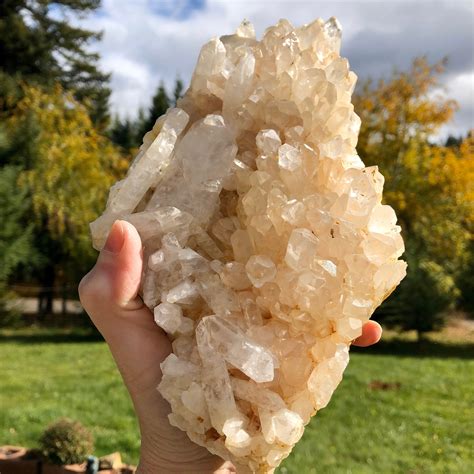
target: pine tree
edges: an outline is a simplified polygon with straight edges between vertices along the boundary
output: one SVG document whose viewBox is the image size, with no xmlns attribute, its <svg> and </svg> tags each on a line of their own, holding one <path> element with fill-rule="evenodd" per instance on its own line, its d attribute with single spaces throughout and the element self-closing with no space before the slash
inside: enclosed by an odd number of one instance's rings
<svg viewBox="0 0 474 474">
<path fill-rule="evenodd" d="M 141 137 L 147 132 L 152 129 L 157 119 L 166 112 L 166 110 L 170 107 L 171 103 L 165 88 L 163 81 L 161 81 L 156 93 L 155 94 L 152 99 L 152 104 L 149 110 L 146 118 L 140 131 Z"/>
<path fill-rule="evenodd" d="M 174 96 L 174 106 L 176 106 L 178 101 L 182 96 L 183 94 L 184 86 L 183 81 L 179 78 L 177 78 L 175 83 Z"/>
<path fill-rule="evenodd" d="M 456 137 L 450 134 L 447 138 L 445 144 L 446 147 L 459 147 L 463 140 L 462 136 Z"/>
<path fill-rule="evenodd" d="M 0 169 L 0 220 L 2 224 L 0 228 L 0 310 L 4 310 L 3 306 L 8 292 L 8 285 L 20 265 L 31 268 L 38 260 L 38 256 L 33 247 L 33 225 L 28 221 L 27 216 L 30 203 L 26 191 L 18 187 L 18 179 L 21 168 L 14 166 L 5 166 Z"/>
<path fill-rule="evenodd" d="M 47 86 L 51 86 L 58 82 L 67 90 L 73 91 L 77 100 L 88 104 L 91 117 L 98 128 L 105 129 L 108 121 L 108 101 L 110 90 L 107 85 L 109 76 L 98 69 L 98 54 L 89 51 L 89 44 L 101 37 L 100 33 L 74 26 L 67 20 L 70 14 L 82 15 L 96 11 L 100 5 L 100 0 L 5 0 L 0 3 L 0 70 L 7 74 L 31 83 Z"/>
<path fill-rule="evenodd" d="M 115 117 L 113 123 L 109 132 L 109 136 L 112 142 L 119 146 L 126 152 L 138 146 L 137 139 L 137 133 L 136 129 L 137 123 L 132 121 L 128 118 L 122 121 L 119 117 Z"/>
<path fill-rule="evenodd" d="M 136 120 L 135 121 L 135 142 L 137 147 L 141 145 L 143 140 L 143 133 L 142 133 L 145 128 L 145 123 L 147 119 L 147 118 L 144 111 L 142 107 L 140 107 L 138 111 L 138 115 Z"/>
</svg>

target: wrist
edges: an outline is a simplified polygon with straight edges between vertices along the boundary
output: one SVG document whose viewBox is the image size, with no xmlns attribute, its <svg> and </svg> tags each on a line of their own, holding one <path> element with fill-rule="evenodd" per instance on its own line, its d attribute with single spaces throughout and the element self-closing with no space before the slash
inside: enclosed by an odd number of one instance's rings
<svg viewBox="0 0 474 474">
<path fill-rule="evenodd" d="M 176 459 L 172 461 L 157 457 L 149 456 L 147 452 L 142 452 L 136 474 L 163 474 L 167 473 L 194 474 L 236 474 L 237 472 L 233 464 L 216 456 L 212 456 L 208 458 L 197 459 L 190 462 L 183 462 Z"/>
<path fill-rule="evenodd" d="M 185 473 L 192 474 L 234 474 L 237 472 L 232 463 L 225 461 L 219 457 L 210 453 L 204 448 L 191 442 L 184 432 L 168 425 L 171 430 L 166 430 L 170 436 L 163 438 L 161 429 L 158 435 L 152 431 L 146 431 L 142 433 L 139 465 L 137 469 L 137 474 Z"/>
</svg>

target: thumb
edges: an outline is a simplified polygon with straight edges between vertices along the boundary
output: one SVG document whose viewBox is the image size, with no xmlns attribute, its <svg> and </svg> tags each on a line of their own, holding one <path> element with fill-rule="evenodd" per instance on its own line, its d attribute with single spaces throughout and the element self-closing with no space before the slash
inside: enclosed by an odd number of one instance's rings
<svg viewBox="0 0 474 474">
<path fill-rule="evenodd" d="M 95 322 L 98 316 L 106 317 L 112 312 L 127 312 L 144 308 L 144 304 L 138 295 L 143 263 L 142 244 L 139 234 L 133 225 L 125 221 L 116 221 L 111 228 L 106 242 L 93 269 L 83 278 L 79 286 L 79 295 L 84 308 Z"/>
<path fill-rule="evenodd" d="M 160 363 L 171 351 L 170 342 L 164 332 L 156 325 L 152 314 L 138 295 L 143 264 L 142 245 L 140 237 L 134 226 L 125 221 L 116 221 L 111 228 L 106 242 L 93 269 L 84 277 L 79 286 L 79 293 L 82 305 L 99 331 L 107 342 L 119 369 L 136 404 L 137 411 L 141 410 L 138 400 L 147 397 L 155 404 L 158 396 L 156 388 L 161 376 Z"/>
</svg>

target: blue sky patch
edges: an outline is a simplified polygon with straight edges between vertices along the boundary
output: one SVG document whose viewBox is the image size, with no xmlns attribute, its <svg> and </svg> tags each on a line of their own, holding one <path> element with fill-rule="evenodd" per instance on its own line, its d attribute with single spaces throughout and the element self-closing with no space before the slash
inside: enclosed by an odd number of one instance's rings
<svg viewBox="0 0 474 474">
<path fill-rule="evenodd" d="M 152 11 L 158 15 L 170 18 L 183 20 L 186 19 L 195 12 L 205 8 L 206 0 L 149 0 L 149 4 Z"/>
</svg>

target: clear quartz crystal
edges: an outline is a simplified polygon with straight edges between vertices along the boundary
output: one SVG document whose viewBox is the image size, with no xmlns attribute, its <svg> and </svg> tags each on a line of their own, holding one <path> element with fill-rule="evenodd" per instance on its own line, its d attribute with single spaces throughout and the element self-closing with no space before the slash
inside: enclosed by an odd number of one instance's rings
<svg viewBox="0 0 474 474">
<path fill-rule="evenodd" d="M 269 282 L 275 277 L 276 273 L 276 269 L 275 265 L 272 260 L 268 257 L 263 255 L 252 255 L 249 259 L 245 267 L 247 272 L 248 277 L 255 287 L 258 288 L 262 287 L 265 283 Z"/>
<path fill-rule="evenodd" d="M 268 350 L 255 342 L 235 325 L 226 319 L 215 316 L 207 316 L 201 320 L 199 324 L 203 331 L 206 331 L 209 338 L 209 343 L 216 352 L 222 355 L 227 362 L 240 370 L 249 377 L 256 382 L 269 382 L 273 380 L 274 376 L 274 363 L 272 353 Z"/>
<path fill-rule="evenodd" d="M 183 316 L 181 307 L 179 305 L 170 303 L 161 303 L 154 308 L 154 318 L 156 323 L 164 330 L 171 335 L 178 333 L 185 335 L 193 332 L 193 324 L 192 320 Z"/>
<path fill-rule="evenodd" d="M 235 34 L 212 39 L 202 47 L 190 86 L 176 108 L 169 109 L 143 138 L 143 143 L 125 178 L 111 187 L 105 212 L 90 225 L 95 248 L 101 249 L 115 219 L 124 219 L 136 226 L 142 240 L 144 265 L 141 294 L 157 323 L 171 338 L 173 351 L 161 364 L 163 376 L 158 389 L 171 406 L 170 423 L 187 433 L 191 440 L 235 464 L 244 472 L 271 473 L 289 453 L 313 415 L 327 405 L 348 364 L 350 343 L 361 334 L 363 324 L 405 276 L 407 264 L 399 259 L 405 249 L 394 210 L 381 202 L 384 179 L 376 166 L 365 167 L 355 148 L 361 123 L 350 101 L 357 77 L 340 55 L 341 27 L 335 17 L 325 22 L 319 19 L 295 29 L 286 19 L 267 29 L 259 41 L 250 22 L 244 21 Z"/>
</svg>

